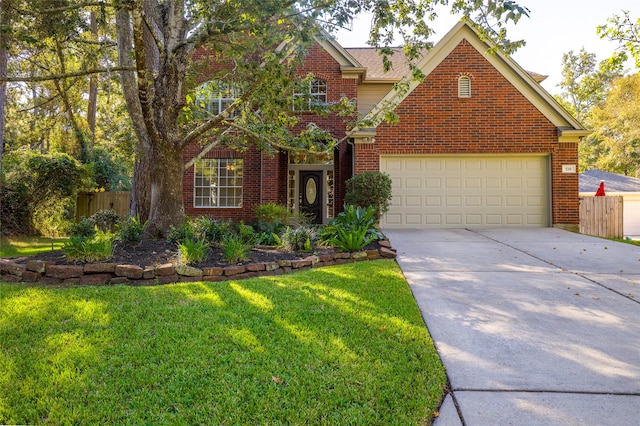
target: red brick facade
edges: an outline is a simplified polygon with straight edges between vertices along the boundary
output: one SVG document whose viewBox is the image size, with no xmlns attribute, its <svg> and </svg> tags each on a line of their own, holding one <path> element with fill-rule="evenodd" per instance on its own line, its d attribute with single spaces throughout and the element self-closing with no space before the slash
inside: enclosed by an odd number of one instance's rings
<svg viewBox="0 0 640 426">
<path fill-rule="evenodd" d="M 185 213 L 190 216 L 208 215 L 216 218 L 250 222 L 254 220 L 254 209 L 261 204 L 271 202 L 287 205 L 288 153 L 280 152 L 273 157 L 259 152 L 253 147 L 243 153 L 228 149 L 215 149 L 207 153 L 203 158 L 243 158 L 243 199 L 242 208 L 194 208 L 194 167 L 185 170 L 183 180 Z M 344 96 L 354 100 L 357 96 L 358 80 L 353 78 L 343 78 L 340 66 L 333 57 L 319 46 L 315 44 L 306 56 L 305 64 L 299 71 L 299 76 L 305 76 L 310 73 L 316 78 L 327 81 L 327 102 L 337 102 Z M 334 205 L 339 209 L 342 205 L 344 196 L 344 181 L 351 176 L 351 156 L 349 146 L 344 141 L 336 148 L 334 165 L 335 197 Z M 304 129 L 308 123 L 313 122 L 323 129 L 328 129 L 338 139 L 345 137 L 346 127 L 345 118 L 333 114 L 326 117 L 322 117 L 309 113 L 301 113 L 301 119 L 294 131 Z M 199 144 L 192 144 L 185 152 L 183 156 L 185 163 L 198 154 L 200 150 Z M 197 54 L 203 56 L 203 52 Z M 207 80 L 203 78 L 199 82 Z"/>
<path fill-rule="evenodd" d="M 577 164 L 577 143 L 558 143 L 558 128 L 481 54 L 468 41 L 464 40 L 399 104 L 395 111 L 399 117 L 399 124 L 380 124 L 376 130 L 375 142 L 351 145 L 345 140 L 334 153 L 335 209 L 340 210 L 344 199 L 345 181 L 354 173 L 380 169 L 380 154 L 544 154 L 551 158 L 551 194 L 552 224 L 577 224 L 579 220 L 578 211 L 578 174 L 562 173 L 562 164 Z M 287 204 L 288 154 L 283 152 L 271 158 L 252 149 L 243 153 L 225 149 L 216 149 L 206 154 L 204 158 L 243 158 L 243 208 L 195 208 L 193 191 L 194 179 L 194 167 L 185 171 L 183 183 L 186 214 L 190 216 L 205 215 L 249 222 L 253 220 L 255 207 L 266 202 Z M 355 78 L 344 78 L 340 64 L 318 45 L 310 50 L 299 73 L 302 77 L 309 73 L 327 82 L 328 102 L 337 101 L 342 96 L 357 98 L 359 80 Z M 311 121 L 330 131 L 338 139 L 345 137 L 346 126 L 343 118 L 334 115 L 323 117 L 303 113 L 298 128 L 302 128 Z M 470 77 L 472 97 L 458 98 L 458 78 L 464 75 Z M 194 145 L 184 153 L 185 163 L 198 153 L 199 147 Z"/>
<path fill-rule="evenodd" d="M 361 144 L 356 147 L 356 173 L 368 170 L 379 170 L 379 159 L 381 154 L 546 154 L 551 155 L 552 202 L 552 224 L 575 224 L 579 222 L 578 211 L 578 174 L 562 174 L 562 164 L 577 164 L 577 149 L 575 145 L 564 149 L 559 148 L 557 128 L 473 47 L 464 39 L 395 110 L 400 119 L 398 124 L 382 124 L 377 128 L 375 144 Z M 472 96 L 468 98 L 458 98 L 458 78 L 463 75 L 470 76 Z"/>
</svg>

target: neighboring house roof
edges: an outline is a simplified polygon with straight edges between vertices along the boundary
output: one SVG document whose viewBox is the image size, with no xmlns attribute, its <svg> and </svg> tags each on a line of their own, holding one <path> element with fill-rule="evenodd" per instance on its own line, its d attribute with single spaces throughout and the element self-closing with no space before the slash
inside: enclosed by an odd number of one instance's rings
<svg viewBox="0 0 640 426">
<path fill-rule="evenodd" d="M 584 193 L 596 192 L 599 186 L 601 181 L 605 181 L 605 192 L 636 192 L 640 193 L 640 178 L 638 178 L 597 170 L 589 170 L 579 175 L 579 192 Z"/>
<path fill-rule="evenodd" d="M 465 21 L 460 21 L 422 58 L 415 65 L 427 76 L 455 49 L 462 40 L 466 40 L 479 52 L 526 98 L 551 122 L 557 127 L 559 140 L 574 141 L 591 133 L 587 130 L 548 93 L 538 83 L 532 75 L 523 69 L 511 58 L 498 50 L 494 53 L 487 52 L 496 45 L 483 39 L 473 27 Z M 366 118 L 370 122 L 379 124 L 384 116 L 384 110 L 390 106 L 394 108 L 402 102 L 420 83 L 409 72 L 401 79 L 403 84 L 388 93 L 378 105 L 370 111 Z"/>
</svg>

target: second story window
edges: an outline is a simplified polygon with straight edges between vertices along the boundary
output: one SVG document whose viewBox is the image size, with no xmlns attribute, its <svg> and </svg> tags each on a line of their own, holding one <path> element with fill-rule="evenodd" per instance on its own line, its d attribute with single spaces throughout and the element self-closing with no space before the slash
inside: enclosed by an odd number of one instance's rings
<svg viewBox="0 0 640 426">
<path fill-rule="evenodd" d="M 327 104 L 327 83 L 325 80 L 317 79 L 313 79 L 308 86 L 299 92 L 294 93 L 294 111 L 311 111 L 314 104 Z"/>
<path fill-rule="evenodd" d="M 232 85 L 226 83 L 218 80 L 214 80 L 203 83 L 196 90 L 196 105 L 202 110 L 206 111 L 209 115 L 214 116 L 218 115 L 230 106 L 237 98 L 237 92 Z M 234 111 L 229 118 L 233 118 L 238 114 Z"/>
</svg>

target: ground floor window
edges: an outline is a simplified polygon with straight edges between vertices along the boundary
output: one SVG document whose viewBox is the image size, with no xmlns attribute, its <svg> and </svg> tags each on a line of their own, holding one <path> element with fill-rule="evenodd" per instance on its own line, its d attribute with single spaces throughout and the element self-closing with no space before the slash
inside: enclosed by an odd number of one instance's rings
<svg viewBox="0 0 640 426">
<path fill-rule="evenodd" d="M 211 208 L 219 208 L 223 207 L 234 208 L 238 208 L 242 207 L 243 163 L 243 159 L 200 159 L 195 163 L 194 184 L 194 207 Z"/>
</svg>

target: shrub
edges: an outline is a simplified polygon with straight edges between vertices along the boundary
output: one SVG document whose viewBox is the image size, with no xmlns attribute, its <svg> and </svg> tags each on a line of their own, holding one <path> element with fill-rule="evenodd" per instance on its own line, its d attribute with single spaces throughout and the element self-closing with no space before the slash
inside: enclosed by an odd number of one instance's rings
<svg viewBox="0 0 640 426">
<path fill-rule="evenodd" d="M 255 209 L 255 215 L 258 222 L 270 224 L 272 225 L 278 222 L 283 224 L 287 224 L 292 214 L 287 207 L 288 206 L 280 205 L 271 202 L 257 206 Z"/>
<path fill-rule="evenodd" d="M 96 233 L 96 228 L 95 223 L 92 218 L 87 218 L 83 217 L 79 222 L 70 224 L 68 233 L 71 238 L 92 238 Z"/>
<path fill-rule="evenodd" d="M 366 172 L 355 175 L 346 181 L 346 185 L 345 204 L 363 207 L 373 206 L 375 210 L 374 217 L 375 223 L 379 222 L 381 216 L 387 212 L 392 198 L 391 179 L 386 173 L 378 172 Z"/>
<path fill-rule="evenodd" d="M 250 245 L 254 245 L 258 239 L 258 235 L 252 226 L 244 224 L 245 223 L 241 222 L 235 225 L 234 230 L 235 234 L 246 244 Z"/>
<path fill-rule="evenodd" d="M 181 263 L 189 265 L 200 263 L 206 259 L 209 247 L 209 246 L 204 240 L 187 238 L 184 242 L 178 244 L 179 250 L 179 259 Z"/>
<path fill-rule="evenodd" d="M 24 147 L 8 153 L 3 157 L 3 184 L 0 193 L 2 204 L 0 211 L 0 223 L 5 231 L 27 234 L 32 234 L 44 231 L 51 233 L 55 229 L 63 229 L 63 222 L 70 220 L 66 212 L 72 207 L 75 196 L 83 181 L 85 170 L 81 164 L 66 154 L 42 154 Z M 44 229 L 38 229 L 37 219 L 47 218 L 47 223 Z"/>
<path fill-rule="evenodd" d="M 261 222 L 256 225 L 259 231 L 256 243 L 258 244 L 271 245 L 281 245 L 280 235 L 285 231 L 285 226 L 281 222 L 277 221 L 273 224 Z"/>
<path fill-rule="evenodd" d="M 344 207 L 344 211 L 338 214 L 336 218 L 327 225 L 322 232 L 320 239 L 325 244 L 336 246 L 345 251 L 355 251 L 360 250 L 365 247 L 371 242 L 383 238 L 382 234 L 376 229 L 375 209 L 371 206 L 364 208 L 351 205 Z"/>
<path fill-rule="evenodd" d="M 119 215 L 113 210 L 100 210 L 92 215 L 90 218 L 94 223 L 96 227 L 104 232 L 113 231 L 113 229 L 118 223 L 121 219 Z"/>
<path fill-rule="evenodd" d="M 372 240 L 366 237 L 367 229 L 362 227 L 347 228 L 347 229 L 337 227 L 335 236 L 326 240 L 328 244 L 339 248 L 343 251 L 351 252 L 360 250 L 367 246 Z"/>
<path fill-rule="evenodd" d="M 144 235 L 148 222 L 141 223 L 139 216 L 133 217 L 129 216 L 126 220 L 118 222 L 117 230 L 118 239 L 124 243 L 137 243 L 141 241 Z"/>
<path fill-rule="evenodd" d="M 316 227 L 310 226 L 302 226 L 295 228 L 287 227 L 286 229 L 280 238 L 282 247 L 287 250 L 294 251 L 311 251 L 318 238 L 318 232 Z"/>
<path fill-rule="evenodd" d="M 222 254 L 225 260 L 230 263 L 237 263 L 248 260 L 248 253 L 250 249 L 250 245 L 243 241 L 238 235 L 233 235 L 235 236 L 230 236 L 223 240 L 221 246 Z"/>
<path fill-rule="evenodd" d="M 73 237 L 63 246 L 63 250 L 68 259 L 72 261 L 87 262 L 103 261 L 109 259 L 113 256 L 114 246 L 114 235 L 109 232 L 105 232 L 98 230 L 93 237 Z"/>
<path fill-rule="evenodd" d="M 192 235 L 196 238 L 204 240 L 211 244 L 218 243 L 222 241 L 233 232 L 231 222 L 227 220 L 221 220 L 213 219 L 207 216 L 200 216 L 190 220 L 189 222 Z"/>
<path fill-rule="evenodd" d="M 194 233 L 191 222 L 187 220 L 177 226 L 171 226 L 167 233 L 166 240 L 174 244 L 179 244 L 184 242 L 188 237 L 193 237 Z"/>
</svg>

